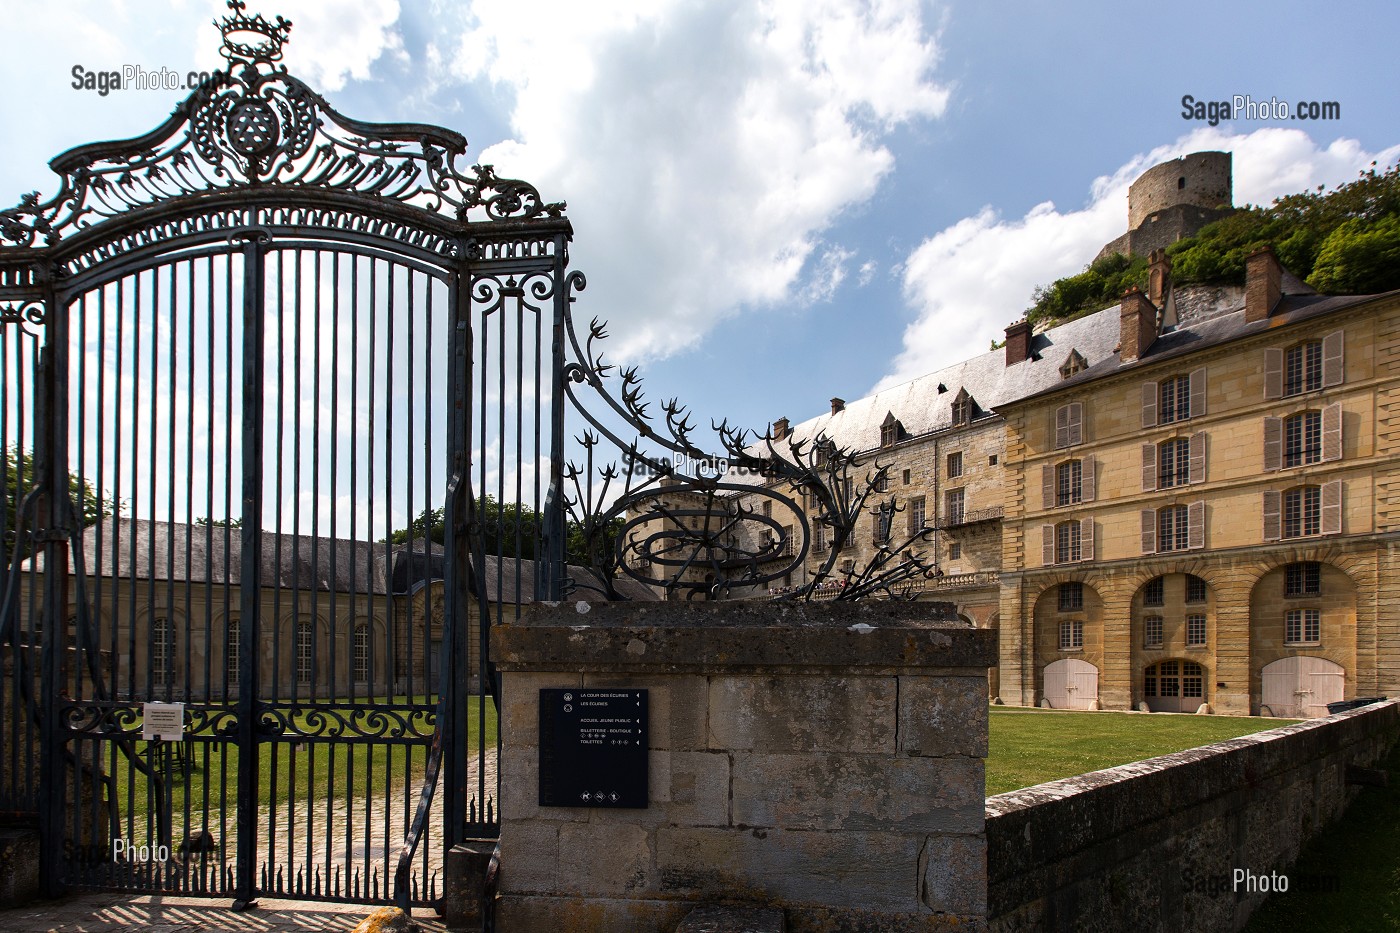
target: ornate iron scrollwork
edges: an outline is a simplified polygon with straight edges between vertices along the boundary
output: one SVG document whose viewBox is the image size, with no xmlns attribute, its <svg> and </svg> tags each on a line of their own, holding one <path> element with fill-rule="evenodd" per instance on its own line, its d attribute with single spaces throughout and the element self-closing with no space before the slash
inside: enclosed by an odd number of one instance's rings
<svg viewBox="0 0 1400 933">
<path fill-rule="evenodd" d="M 724 422 L 712 425 L 721 455 L 700 447 L 689 410 L 674 398 L 660 402 L 660 418 L 653 415 L 636 367 L 619 368 L 605 361 L 599 345 L 607 336 L 606 325 L 594 318 L 581 342 L 569 310 L 565 311 L 569 356 L 563 372 L 566 396 L 590 426 L 577 440 L 584 452 L 583 462 L 563 465 L 558 495 L 585 553 L 571 555 L 589 564 L 601 582 L 573 580 L 574 587 L 599 589 L 610 599 L 622 598 L 615 584 L 618 575 L 689 598 L 717 598 L 741 590 L 750 592 L 787 577 L 807 563 L 813 525 L 820 526 L 829 550 L 804 585 L 784 589 L 781 598 L 913 598 L 918 581 L 938 571 L 920 548 L 933 531 L 925 525 L 893 535 L 894 516 L 905 509 L 896 497 L 879 492 L 887 486 L 888 464 L 872 463 L 820 436 L 809 439 L 746 432 Z M 870 511 L 885 530 L 874 556 L 857 567 L 853 561 L 837 570 L 858 518 Z M 577 271 L 568 278 L 566 310 L 586 281 Z M 621 454 L 621 466 L 598 453 L 605 438 Z"/>
<path fill-rule="evenodd" d="M 227 68 L 190 95 L 163 126 L 140 138 L 80 146 L 58 157 L 52 164 L 62 177 L 58 194 L 43 202 L 37 192 L 23 196 L 17 206 L 0 212 L 0 240 L 19 246 L 53 245 L 100 221 L 138 210 L 169 210 L 176 198 L 222 190 L 271 185 L 329 190 L 407 204 L 464 221 L 476 216 L 489 222 L 563 216 L 564 202 L 546 203 L 532 184 L 498 176 L 490 164 L 458 168 L 466 152 L 466 139 L 451 130 L 420 124 L 374 124 L 345 117 L 279 63 L 292 25 L 289 20 L 247 16 L 242 0 L 230 0 L 231 15 L 219 22 Z"/>
</svg>

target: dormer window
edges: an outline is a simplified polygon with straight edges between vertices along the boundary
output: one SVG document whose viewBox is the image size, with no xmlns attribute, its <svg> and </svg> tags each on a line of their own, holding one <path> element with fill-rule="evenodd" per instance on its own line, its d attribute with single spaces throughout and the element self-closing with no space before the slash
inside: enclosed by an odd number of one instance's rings
<svg viewBox="0 0 1400 933">
<path fill-rule="evenodd" d="M 891 411 L 886 417 L 881 426 L 881 435 L 880 446 L 885 447 L 893 446 L 903 438 L 904 432 L 901 422 L 893 416 Z"/>
<path fill-rule="evenodd" d="M 1067 379 L 1087 368 L 1087 360 L 1076 350 L 1072 349 L 1070 353 L 1059 368 L 1059 371 L 1062 379 Z"/>
<path fill-rule="evenodd" d="M 964 387 L 953 400 L 951 412 L 953 425 L 966 425 L 970 423 L 974 413 L 975 401 L 967 392 Z"/>
</svg>

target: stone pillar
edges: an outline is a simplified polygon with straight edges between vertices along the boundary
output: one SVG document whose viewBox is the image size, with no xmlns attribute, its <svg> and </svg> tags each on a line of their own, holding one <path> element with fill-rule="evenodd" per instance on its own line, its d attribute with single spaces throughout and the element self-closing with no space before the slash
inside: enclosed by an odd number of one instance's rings
<svg viewBox="0 0 1400 933">
<path fill-rule="evenodd" d="M 500 894 L 496 920 L 501 933 L 562 933 L 621 930 L 671 933 L 699 903 L 782 909 L 791 933 L 834 929 L 898 931 L 985 930 L 984 760 L 987 748 L 987 670 L 995 654 L 995 632 L 928 620 L 932 604 L 723 602 L 703 604 L 637 603 L 545 605 L 492 632 L 492 652 L 502 673 L 502 805 Z M 539 807 L 539 689 L 569 687 L 649 690 L 649 806 L 645 809 Z"/>
</svg>

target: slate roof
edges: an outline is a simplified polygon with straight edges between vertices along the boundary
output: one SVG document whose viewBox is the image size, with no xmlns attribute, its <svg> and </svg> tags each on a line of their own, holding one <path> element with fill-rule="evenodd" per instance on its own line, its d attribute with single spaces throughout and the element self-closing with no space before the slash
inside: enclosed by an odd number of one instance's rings
<svg viewBox="0 0 1400 933">
<path fill-rule="evenodd" d="M 261 575 L 265 586 L 345 593 L 404 594 L 443 576 L 444 547 L 421 538 L 401 545 L 262 532 Z M 160 582 L 238 585 L 242 566 L 241 529 L 116 517 L 110 517 L 86 529 L 83 537 L 84 565 L 89 576 L 132 578 Z M 500 595 L 504 601 L 533 603 L 535 561 L 486 556 L 487 599 Z M 631 599 L 656 599 L 651 590 L 628 579 L 617 581 L 618 590 Z M 592 575 L 585 567 L 569 567 L 576 579 Z M 35 562 L 42 568 L 42 556 Z"/>
<path fill-rule="evenodd" d="M 1263 320 L 1247 323 L 1242 308 L 1158 336 L 1141 359 L 1125 364 L 1116 352 L 1095 363 L 1069 379 L 1009 401 L 1026 401 L 1081 386 L 1085 383 L 1131 369 L 1155 364 L 1239 339 L 1372 302 L 1400 295 L 1400 289 L 1376 295 L 1356 296 L 1326 296 L 1313 293 L 1283 295 L 1271 314 Z"/>
<path fill-rule="evenodd" d="M 1060 368 L 1074 350 L 1091 366 L 1114 356 L 1120 335 L 1120 309 L 1117 305 L 1049 329 L 1032 337 L 1030 358 L 1007 367 L 1004 348 L 990 351 L 846 404 L 843 412 L 824 414 L 791 427 L 793 435 L 808 439 L 822 432 L 842 447 L 859 451 L 880 447 L 880 425 L 890 413 L 901 422 L 906 437 L 916 437 L 952 427 L 952 402 L 964 388 L 976 404 L 974 418 L 987 415 L 1005 402 L 1043 390 L 1062 381 Z"/>
</svg>

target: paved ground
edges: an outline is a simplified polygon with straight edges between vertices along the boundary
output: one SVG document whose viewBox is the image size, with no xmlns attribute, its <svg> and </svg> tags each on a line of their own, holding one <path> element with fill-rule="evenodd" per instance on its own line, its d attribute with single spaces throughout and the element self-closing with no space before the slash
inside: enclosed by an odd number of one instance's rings
<svg viewBox="0 0 1400 933">
<path fill-rule="evenodd" d="M 350 931 L 374 908 L 361 905 L 330 904 L 262 899 L 254 909 L 235 914 L 226 900 L 109 894 L 82 895 L 54 902 L 43 902 L 20 908 L 0 909 L 0 929 L 8 933 L 124 933 L 135 930 L 144 933 L 182 933 L 189 930 L 204 933 L 308 933 L 312 931 Z M 439 933 L 445 929 L 434 911 L 420 908 L 415 911 L 414 919 L 425 933 Z"/>
</svg>

